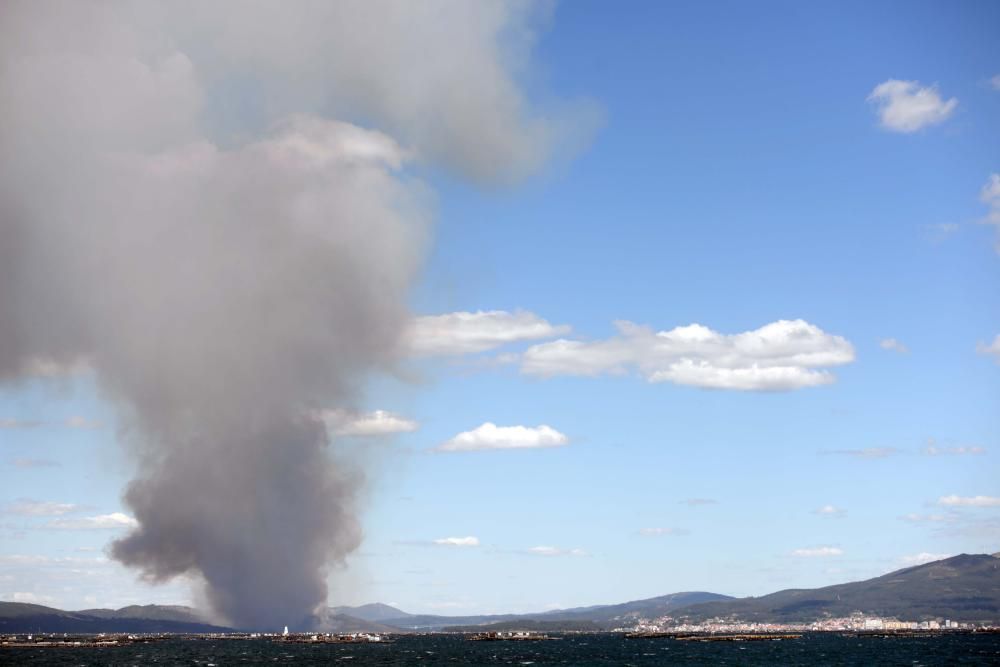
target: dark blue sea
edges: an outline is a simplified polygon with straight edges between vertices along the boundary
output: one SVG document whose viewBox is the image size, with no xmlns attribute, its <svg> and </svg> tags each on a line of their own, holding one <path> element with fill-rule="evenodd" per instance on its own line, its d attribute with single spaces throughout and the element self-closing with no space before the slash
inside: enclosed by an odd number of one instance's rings
<svg viewBox="0 0 1000 667">
<path fill-rule="evenodd" d="M 187 667 L 223 667 L 233 665 L 537 665 L 779 665 L 783 666 L 844 665 L 907 665 L 1000 665 L 1000 635 L 956 635 L 886 638 L 815 634 L 792 640 L 757 642 L 686 642 L 669 639 L 627 639 L 614 635 L 570 635 L 554 641 L 524 642 L 472 642 L 458 636 L 439 635 L 402 637 L 385 644 L 281 644 L 263 640 L 250 641 L 175 639 L 156 643 L 103 648 L 0 649 L 0 665 L 129 666 L 160 665 L 183 665 Z"/>
</svg>

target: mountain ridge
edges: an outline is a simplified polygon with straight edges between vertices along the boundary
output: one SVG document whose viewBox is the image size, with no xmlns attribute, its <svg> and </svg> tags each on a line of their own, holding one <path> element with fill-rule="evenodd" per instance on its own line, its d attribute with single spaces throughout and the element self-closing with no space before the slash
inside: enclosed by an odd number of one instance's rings
<svg viewBox="0 0 1000 667">
<path fill-rule="evenodd" d="M 696 621 L 719 617 L 749 621 L 806 622 L 833 616 L 845 616 L 855 612 L 912 620 L 939 618 L 961 621 L 1000 621 L 1000 557 L 996 554 L 961 554 L 952 557 L 904 568 L 865 580 L 811 589 L 787 589 L 757 597 L 738 598 L 700 591 L 681 592 L 615 604 L 595 605 L 533 613 L 455 616 L 412 614 L 383 603 L 349 606 L 325 607 L 312 616 L 299 620 L 294 630 L 329 632 L 404 632 L 495 627 L 499 629 L 521 625 L 547 629 L 607 629 L 624 626 L 640 618 L 671 617 Z M 177 605 L 132 605 L 118 609 L 91 609 L 67 611 L 30 603 L 0 602 L 0 633 L 27 632 L 166 632 L 189 633 L 226 632 L 235 629 L 214 624 L 193 608 Z"/>
</svg>

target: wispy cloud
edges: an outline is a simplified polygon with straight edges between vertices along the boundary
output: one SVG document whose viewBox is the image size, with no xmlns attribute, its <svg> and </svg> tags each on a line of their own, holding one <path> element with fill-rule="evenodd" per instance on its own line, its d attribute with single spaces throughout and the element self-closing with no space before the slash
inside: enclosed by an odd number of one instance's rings
<svg viewBox="0 0 1000 667">
<path fill-rule="evenodd" d="M 43 517 L 60 516 L 71 513 L 80 508 L 77 504 L 39 501 L 28 499 L 19 499 L 5 507 L 3 511 L 8 514 L 30 517 Z"/>
<path fill-rule="evenodd" d="M 979 354 L 993 357 L 996 363 L 1000 364 L 1000 334 L 998 334 L 990 344 L 979 342 L 976 349 Z"/>
<path fill-rule="evenodd" d="M 99 421 L 86 418 L 82 416 L 72 416 L 65 420 L 64 425 L 69 428 L 92 430 L 100 429 L 103 428 L 103 423 Z"/>
<path fill-rule="evenodd" d="M 42 605 L 53 605 L 56 603 L 56 599 L 52 596 L 30 592 L 14 592 L 10 594 L 10 600 L 17 603 L 22 603 Z"/>
<path fill-rule="evenodd" d="M 820 453 L 827 455 L 839 455 L 848 456 L 861 459 L 883 459 L 900 453 L 899 449 L 891 447 L 870 447 L 872 448 L 854 449 L 824 450 Z"/>
<path fill-rule="evenodd" d="M 588 555 L 585 550 L 578 548 L 566 549 L 550 546 L 539 546 L 531 547 L 526 550 L 530 555 L 534 555 L 548 557 L 571 556 L 584 556 Z"/>
<path fill-rule="evenodd" d="M 719 502 L 717 500 L 709 498 L 690 498 L 680 501 L 680 503 L 692 507 L 711 505 L 717 504 Z"/>
<path fill-rule="evenodd" d="M 35 566 L 87 565 L 91 566 L 98 565 L 103 565 L 108 563 L 108 559 L 104 557 L 56 557 L 41 555 L 15 554 L 8 554 L 6 555 L 0 555 L 0 565 L 13 566 L 24 566 L 37 567 Z"/>
<path fill-rule="evenodd" d="M 18 429 L 35 428 L 41 426 L 45 422 L 34 420 L 24 420 L 9 418 L 0 419 L 0 429 Z"/>
<path fill-rule="evenodd" d="M 791 555 L 797 557 L 806 557 L 810 558 L 815 557 L 830 557 L 843 555 L 843 550 L 839 548 L 830 546 L 821 546 L 817 547 L 796 549 L 791 552 Z"/>
<path fill-rule="evenodd" d="M 895 338 L 887 338 L 880 340 L 879 344 L 882 349 L 895 352 L 902 354 L 905 354 L 909 352 L 909 348 L 904 344 Z"/>
<path fill-rule="evenodd" d="M 341 436 L 382 436 L 416 431 L 419 427 L 419 422 L 382 410 L 377 410 L 372 412 L 362 413 L 339 409 L 322 411 L 319 415 L 333 434 Z"/>
<path fill-rule="evenodd" d="M 615 322 L 619 335 L 604 340 L 592 341 L 562 339 L 530 347 L 523 355 L 522 372 L 530 375 L 549 377 L 562 375 L 591 376 L 622 374 L 635 371 L 650 383 L 668 382 L 705 388 L 754 391 L 782 391 L 833 383 L 835 378 L 825 367 L 847 364 L 855 360 L 853 346 L 844 338 L 826 333 L 814 325 L 802 320 L 780 320 L 751 331 L 735 334 L 721 334 L 697 323 L 655 333 L 651 328 L 626 321 Z"/>
<path fill-rule="evenodd" d="M 103 423 L 99 421 L 93 420 L 80 416 L 73 416 L 61 421 L 25 420 L 9 418 L 0 419 L 0 429 L 23 429 L 54 425 L 60 425 L 68 428 L 81 429 L 98 429 L 103 428 Z"/>
<path fill-rule="evenodd" d="M 522 341 L 549 338 L 568 333 L 571 328 L 565 325 L 553 325 L 534 313 L 519 310 L 512 312 L 494 309 L 493 311 L 457 312 L 439 315 L 418 317 L 414 319 L 405 338 L 410 352 L 418 356 L 438 356 L 467 354 L 487 351 L 504 345 Z"/>
<path fill-rule="evenodd" d="M 924 552 L 916 554 L 903 556 L 899 558 L 900 563 L 906 566 L 916 566 L 951 557 L 952 554 L 940 554 Z"/>
<path fill-rule="evenodd" d="M 644 536 L 685 536 L 690 535 L 690 531 L 682 528 L 660 527 L 648 527 L 639 529 L 639 533 Z"/>
<path fill-rule="evenodd" d="M 988 212 L 985 218 L 981 222 L 995 226 L 998 234 L 998 239 L 994 247 L 997 252 L 1000 253 L 1000 173 L 992 173 L 980 192 L 980 199 L 988 208 Z M 998 342 L 1000 338 L 1000 334 L 994 342 L 995 349 L 1000 349 Z"/>
<path fill-rule="evenodd" d="M 529 427 L 520 425 L 500 427 L 490 422 L 486 422 L 475 429 L 460 433 L 436 448 L 439 451 L 474 451 L 500 449 L 524 449 L 557 447 L 569 444 L 569 438 L 564 434 L 547 425 Z"/>
<path fill-rule="evenodd" d="M 25 458 L 16 458 L 11 461 L 11 465 L 18 468 L 25 469 L 61 467 L 61 464 L 55 461 L 47 459 Z"/>
<path fill-rule="evenodd" d="M 466 536 L 464 537 L 446 537 L 433 540 L 434 544 L 443 546 L 464 547 L 476 547 L 480 546 L 480 542 L 478 538 L 474 536 Z"/>
<path fill-rule="evenodd" d="M 914 523 L 938 523 L 951 522 L 958 519 L 957 514 L 931 514 L 909 513 L 899 517 L 901 520 Z"/>
<path fill-rule="evenodd" d="M 1000 507 L 1000 497 L 996 497 L 981 495 L 964 497 L 956 495 L 941 496 L 938 501 L 938 505 L 956 507 Z"/>
<path fill-rule="evenodd" d="M 969 445 L 953 446 L 939 445 L 934 438 L 929 438 L 926 445 L 923 450 L 924 454 L 930 456 L 951 456 L 980 455 L 985 454 L 987 450 L 980 446 L 967 446 Z"/>
<path fill-rule="evenodd" d="M 935 223 L 922 225 L 921 227 L 927 240 L 933 243 L 942 243 L 959 231 L 960 225 L 956 223 Z"/>
<path fill-rule="evenodd" d="M 958 99 L 943 100 L 935 86 L 923 86 L 917 81 L 906 81 L 890 79 L 877 86 L 868 97 L 868 101 L 876 105 L 882 127 L 891 131 L 903 133 L 912 133 L 929 126 L 941 123 L 951 116 L 958 105 Z"/>
<path fill-rule="evenodd" d="M 47 528 L 63 530 L 92 530 L 123 529 L 136 527 L 138 523 L 134 518 L 119 512 L 89 517 L 57 519 L 52 520 L 45 524 Z"/>
<path fill-rule="evenodd" d="M 814 513 L 824 517 L 839 518 L 846 516 L 847 510 L 828 504 L 814 510 Z"/>
<path fill-rule="evenodd" d="M 990 78 L 989 82 L 990 86 L 993 90 L 1000 91 L 1000 73 Z"/>
</svg>

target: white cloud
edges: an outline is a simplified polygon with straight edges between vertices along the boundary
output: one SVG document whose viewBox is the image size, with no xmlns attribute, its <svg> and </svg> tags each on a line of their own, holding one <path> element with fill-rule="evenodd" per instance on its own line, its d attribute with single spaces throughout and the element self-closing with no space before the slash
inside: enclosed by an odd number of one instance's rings
<svg viewBox="0 0 1000 667">
<path fill-rule="evenodd" d="M 815 510 L 816 514 L 827 517 L 842 517 L 846 515 L 846 510 L 837 507 L 833 505 L 827 504 Z"/>
<path fill-rule="evenodd" d="M 690 534 L 690 530 L 679 528 L 649 527 L 640 529 L 639 533 L 644 536 L 685 536 Z"/>
<path fill-rule="evenodd" d="M 1000 91 L 1000 74 L 993 76 L 990 80 L 990 86 L 995 90 Z"/>
<path fill-rule="evenodd" d="M 910 133 L 942 122 L 950 116 L 958 105 L 958 99 L 943 100 L 939 94 L 936 86 L 922 87 L 919 82 L 890 79 L 877 86 L 868 97 L 868 101 L 874 103 L 878 108 L 881 123 L 884 128 L 895 132 Z"/>
<path fill-rule="evenodd" d="M 796 549 L 791 552 L 792 555 L 798 557 L 824 557 L 839 556 L 844 553 L 842 549 L 836 547 L 826 546 L 822 546 L 820 547 Z"/>
<path fill-rule="evenodd" d="M 78 506 L 74 504 L 66 503 L 36 501 L 28 499 L 20 499 L 15 502 L 7 506 L 4 511 L 9 514 L 34 517 L 61 516 L 77 510 Z"/>
<path fill-rule="evenodd" d="M 567 556 L 585 556 L 588 554 L 585 550 L 577 548 L 570 549 L 566 549 L 550 546 L 534 546 L 526 550 L 529 554 L 548 557 Z"/>
<path fill-rule="evenodd" d="M 951 557 L 951 554 L 937 554 L 925 552 L 922 552 L 917 554 L 904 556 L 900 557 L 900 562 L 906 566 L 916 566 Z"/>
<path fill-rule="evenodd" d="M 476 547 L 480 546 L 480 542 L 478 538 L 474 536 L 468 536 L 464 537 L 451 537 L 441 538 L 433 540 L 434 544 L 446 546 L 465 547 Z"/>
<path fill-rule="evenodd" d="M 957 495 L 941 496 L 938 501 L 938 505 L 960 507 L 1000 507 L 1000 497 L 995 497 L 982 495 L 967 497 L 962 497 Z"/>
<path fill-rule="evenodd" d="M 1000 235 L 1000 174 L 994 172 L 980 191 L 980 199 L 989 209 L 987 215 L 981 222 L 993 225 L 997 228 L 998 235 Z M 1000 236 L 995 245 L 996 252 L 1000 253 Z"/>
<path fill-rule="evenodd" d="M 993 357 L 996 362 L 1000 365 L 1000 334 L 998 334 L 991 344 L 985 344 L 981 342 L 977 344 L 977 353 Z"/>
<path fill-rule="evenodd" d="M 904 344 L 894 338 L 888 338 L 880 340 L 879 346 L 884 350 L 892 351 L 904 354 L 909 352 L 909 348 Z"/>
<path fill-rule="evenodd" d="M 535 314 L 527 311 L 510 312 L 501 310 L 492 311 L 456 312 L 439 315 L 418 317 L 413 320 L 405 340 L 411 353 L 420 356 L 460 355 L 486 351 L 515 342 L 548 338 L 569 333 L 570 327 L 563 325 L 553 325 Z"/>
<path fill-rule="evenodd" d="M 134 528 L 139 524 L 134 518 L 119 512 L 109 514 L 71 519 L 55 519 L 47 523 L 46 527 L 55 529 L 76 530 L 92 530 Z"/>
<path fill-rule="evenodd" d="M 522 449 L 555 447 L 569 444 L 569 437 L 546 425 L 540 425 L 536 427 L 517 426 L 499 427 L 489 421 L 472 430 L 460 433 L 438 447 L 438 451 L 470 451 L 496 449 Z"/>
<path fill-rule="evenodd" d="M 383 410 L 378 410 L 366 413 L 359 413 L 339 409 L 337 410 L 327 410 L 320 413 L 320 418 L 325 422 L 333 434 L 341 436 L 380 436 L 417 431 L 420 423 Z"/>
<path fill-rule="evenodd" d="M 588 341 L 562 339 L 533 346 L 523 354 L 522 373 L 546 377 L 561 375 L 594 376 L 605 374 L 622 374 L 635 370 L 649 382 L 664 382 L 718 389 L 781 391 L 832 383 L 835 377 L 821 367 L 843 365 L 854 360 L 854 347 L 842 337 L 829 334 L 803 320 L 779 320 L 754 330 L 730 335 L 719 333 L 699 324 L 677 327 L 671 330 L 655 332 L 650 328 L 625 321 L 615 322 L 619 335 L 604 340 Z"/>
</svg>

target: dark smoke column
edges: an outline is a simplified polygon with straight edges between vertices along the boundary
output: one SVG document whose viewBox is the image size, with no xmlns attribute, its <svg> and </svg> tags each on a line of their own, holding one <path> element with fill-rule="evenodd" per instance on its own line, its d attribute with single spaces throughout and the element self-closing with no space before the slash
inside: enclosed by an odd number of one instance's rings
<svg viewBox="0 0 1000 667">
<path fill-rule="evenodd" d="M 121 438 L 137 470 L 123 497 L 140 525 L 112 546 L 113 556 L 154 582 L 185 574 L 202 583 L 213 609 L 236 626 L 277 628 L 307 616 L 327 600 L 326 572 L 361 542 L 354 497 L 364 477 L 355 462 L 343 459 L 315 414 L 359 402 L 359 386 L 369 374 L 390 369 L 406 351 L 407 295 L 420 269 L 430 228 L 432 198 L 410 166 L 434 163 L 475 182 L 512 182 L 543 163 L 554 139 L 572 134 L 529 111 L 511 72 L 525 65 L 541 3 L 472 3 L 461 0 L 344 0 L 336 2 L 89 3 L 11 0 L 0 3 L 0 381 L 19 381 L 55 369 L 85 368 L 117 409 Z M 365 119 L 366 127 L 333 119 L 337 116 Z"/>
</svg>

